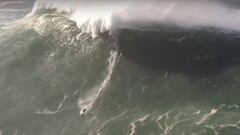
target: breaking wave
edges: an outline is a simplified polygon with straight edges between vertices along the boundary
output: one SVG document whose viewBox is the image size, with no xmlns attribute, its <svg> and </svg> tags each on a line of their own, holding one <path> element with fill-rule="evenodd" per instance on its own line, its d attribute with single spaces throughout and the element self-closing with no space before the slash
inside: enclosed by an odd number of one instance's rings
<svg viewBox="0 0 240 135">
<path fill-rule="evenodd" d="M 120 28 L 131 28 L 138 29 L 160 25 L 166 24 L 171 25 L 187 28 L 202 28 L 207 27 L 220 29 L 228 31 L 237 32 L 240 30 L 239 24 L 240 22 L 239 6 L 235 3 L 233 4 L 222 1 L 206 1 L 182 0 L 178 1 L 174 0 L 168 1 L 163 0 L 143 1 L 137 1 L 133 0 L 120 2 L 102 1 L 96 2 L 98 1 L 72 0 L 67 2 L 61 1 L 52 0 L 48 1 L 41 0 L 36 2 L 32 14 L 42 8 L 54 8 L 60 11 L 65 11 L 70 13 L 69 18 L 77 23 L 83 32 L 91 33 L 94 38 L 100 33 L 107 31 L 114 31 Z"/>
<path fill-rule="evenodd" d="M 34 10 L 24 18 L 14 23 L 0 26 L 0 134 L 29 134 L 40 135 L 44 134 L 59 135 L 71 134 L 90 135 L 111 135 L 115 134 L 138 135 L 154 134 L 169 135 L 235 135 L 240 133 L 239 93 L 240 73 L 239 67 L 240 59 L 240 52 L 238 28 L 238 14 L 236 6 L 213 1 L 193 2 L 186 3 L 179 1 L 164 2 L 154 1 L 146 3 L 140 2 L 136 5 L 135 1 L 110 3 L 101 9 L 111 9 L 106 11 L 96 10 L 93 2 L 81 1 L 77 2 L 47 1 L 36 1 Z M 80 9 L 81 6 L 90 5 L 89 11 Z M 100 11 L 97 16 L 92 11 Z M 207 11 L 209 19 L 204 15 Z M 102 1 L 102 5 L 109 1 Z"/>
</svg>

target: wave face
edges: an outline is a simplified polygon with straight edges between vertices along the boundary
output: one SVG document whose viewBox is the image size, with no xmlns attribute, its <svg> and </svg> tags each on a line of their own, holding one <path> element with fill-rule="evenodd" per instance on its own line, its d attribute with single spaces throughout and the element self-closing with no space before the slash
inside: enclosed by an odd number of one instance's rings
<svg viewBox="0 0 240 135">
<path fill-rule="evenodd" d="M 0 135 L 27 135 L 31 134 L 38 135 L 73 135 L 77 134 L 82 135 L 175 135 L 236 135 L 240 133 L 240 82 L 240 72 L 239 68 L 240 58 L 239 33 L 230 29 L 239 27 L 232 22 L 234 16 L 228 16 L 228 21 L 222 25 L 212 18 L 211 23 L 206 20 L 202 22 L 194 20 L 188 23 L 195 24 L 190 27 L 182 25 L 180 20 L 170 20 L 175 23 L 163 23 L 159 20 L 153 21 L 149 18 L 144 21 L 137 17 L 133 20 L 124 20 L 120 18 L 123 13 L 130 10 L 125 8 L 125 3 L 119 5 L 119 13 L 108 12 L 107 21 L 99 16 L 95 17 L 86 16 L 80 22 L 73 18 L 76 17 L 81 20 L 80 14 L 76 15 L 80 10 L 71 9 L 71 0 L 68 4 L 58 1 L 47 3 L 43 1 L 36 3 L 33 12 L 21 20 L 10 25 L 0 25 Z M 237 4 L 231 1 L 235 5 L 227 4 L 219 4 L 226 11 L 222 16 L 235 12 Z M 175 18 L 174 6 L 163 10 Z M 212 13 L 217 13 L 217 9 L 213 6 Z M 176 8 L 183 12 L 181 6 Z M 128 3 L 131 8 L 133 3 Z M 178 15 L 183 15 L 180 11 Z M 192 14 L 188 17 L 192 19 Z"/>
</svg>

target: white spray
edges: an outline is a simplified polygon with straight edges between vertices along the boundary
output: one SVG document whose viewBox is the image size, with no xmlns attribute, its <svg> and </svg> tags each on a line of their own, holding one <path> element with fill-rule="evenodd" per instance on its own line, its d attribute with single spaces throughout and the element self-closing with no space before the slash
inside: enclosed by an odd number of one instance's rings
<svg viewBox="0 0 240 135">
<path fill-rule="evenodd" d="M 53 0 L 49 1 L 45 0 L 41 0 L 36 2 L 33 12 L 40 8 L 57 8 L 58 10 L 62 10 L 66 11 L 71 12 L 70 19 L 76 22 L 83 32 L 91 33 L 93 37 L 96 37 L 99 33 L 115 29 L 121 28 L 125 28 L 140 27 L 143 25 L 152 24 L 152 23 L 161 25 L 162 24 L 169 24 L 187 28 L 204 27 L 211 27 L 229 31 L 240 31 L 240 12 L 239 8 L 233 7 L 225 3 L 213 1 L 200 1 L 172 0 L 168 1 L 158 0 L 141 1 L 141 2 L 134 0 L 118 2 L 114 1 L 97 1 L 75 0 L 65 1 Z"/>
<path fill-rule="evenodd" d="M 111 80 L 112 75 L 114 70 L 114 68 L 117 63 L 119 57 L 118 52 L 112 51 L 111 50 L 110 57 L 108 59 L 108 64 L 107 73 L 103 81 L 91 95 L 86 97 L 87 98 L 82 99 L 82 98 L 79 99 L 78 104 L 80 111 L 80 115 L 84 115 L 85 114 L 91 109 L 92 109 L 93 106 L 95 102 L 100 95 L 106 88 Z"/>
</svg>

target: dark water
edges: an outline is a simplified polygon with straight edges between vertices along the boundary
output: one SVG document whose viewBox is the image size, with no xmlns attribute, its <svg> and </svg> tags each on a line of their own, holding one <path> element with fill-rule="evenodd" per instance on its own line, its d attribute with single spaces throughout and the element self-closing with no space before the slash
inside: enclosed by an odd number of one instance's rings
<svg viewBox="0 0 240 135">
<path fill-rule="evenodd" d="M 122 29 L 112 36 L 105 33 L 94 39 L 87 34 L 82 34 L 74 22 L 70 21 L 64 14 L 57 13 L 53 10 L 39 12 L 33 16 L 10 26 L 4 25 L 0 27 L 0 135 L 125 135 L 235 135 L 240 134 L 240 91 L 240 70 L 239 66 L 240 58 L 239 33 L 227 33 L 223 31 L 211 28 L 201 29 L 184 29 L 171 26 L 159 26 L 153 30 L 149 29 L 141 30 Z"/>
</svg>

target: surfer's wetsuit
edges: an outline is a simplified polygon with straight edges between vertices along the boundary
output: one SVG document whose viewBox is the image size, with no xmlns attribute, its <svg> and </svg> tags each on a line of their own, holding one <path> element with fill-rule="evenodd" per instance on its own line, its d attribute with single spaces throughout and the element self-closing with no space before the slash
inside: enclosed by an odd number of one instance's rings
<svg viewBox="0 0 240 135">
<path fill-rule="evenodd" d="M 81 114 L 81 116 L 85 115 L 85 114 L 87 111 L 87 109 L 83 109 L 80 114 Z"/>
</svg>

